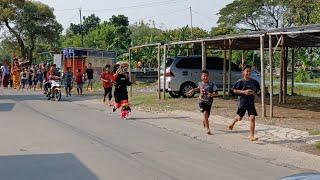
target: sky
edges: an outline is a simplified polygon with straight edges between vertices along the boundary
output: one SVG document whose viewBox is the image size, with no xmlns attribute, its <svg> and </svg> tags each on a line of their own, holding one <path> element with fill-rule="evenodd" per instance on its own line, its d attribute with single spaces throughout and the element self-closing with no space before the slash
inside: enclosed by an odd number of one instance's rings
<svg viewBox="0 0 320 180">
<path fill-rule="evenodd" d="M 212 27 L 216 26 L 217 22 L 219 16 L 217 14 L 221 8 L 233 1 L 234 0 L 144 0 L 146 1 L 140 0 L 38 0 L 54 8 L 54 12 L 57 18 L 58 22 L 62 24 L 65 29 L 69 27 L 70 23 L 79 23 L 80 20 L 79 9 L 82 8 L 82 16 L 88 16 L 93 13 L 97 16 L 99 16 L 102 21 L 107 20 L 113 15 L 117 15 L 122 14 L 128 17 L 130 24 L 134 24 L 134 23 L 142 20 L 164 30 L 190 25 L 190 11 L 189 7 L 191 6 L 192 12 L 193 26 L 202 28 L 209 31 Z M 155 24 L 152 23 L 153 20 Z"/>
</svg>

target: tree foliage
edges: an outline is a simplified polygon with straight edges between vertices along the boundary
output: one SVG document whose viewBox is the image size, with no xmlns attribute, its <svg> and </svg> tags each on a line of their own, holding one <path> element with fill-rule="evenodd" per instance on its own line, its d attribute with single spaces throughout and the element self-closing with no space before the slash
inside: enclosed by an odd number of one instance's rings
<svg viewBox="0 0 320 180">
<path fill-rule="evenodd" d="M 53 13 L 53 9 L 46 5 L 42 3 L 34 1 L 8 0 L 1 0 L 0 6 L 1 12 L 0 22 L 3 23 L 10 33 L 12 37 L 7 39 L 17 43 L 19 47 L 20 51 L 22 57 L 28 59 L 32 62 L 35 52 L 37 44 L 44 42 L 48 44 L 52 47 L 58 47 L 59 37 L 62 30 L 62 26 L 57 22 Z"/>
<path fill-rule="evenodd" d="M 83 19 L 83 24 L 82 26 L 83 34 L 87 34 L 92 30 L 98 27 L 100 23 L 101 19 L 97 16 L 94 14 L 89 15 L 91 16 L 85 17 Z M 75 24 L 71 23 L 69 29 L 67 30 L 69 33 L 76 34 L 81 34 L 81 24 Z"/>
</svg>

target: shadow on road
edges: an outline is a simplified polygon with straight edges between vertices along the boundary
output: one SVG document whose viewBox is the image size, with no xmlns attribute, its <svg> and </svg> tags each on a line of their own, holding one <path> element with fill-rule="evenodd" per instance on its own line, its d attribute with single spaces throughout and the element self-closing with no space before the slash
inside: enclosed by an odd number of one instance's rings
<svg viewBox="0 0 320 180">
<path fill-rule="evenodd" d="M 98 180 L 98 178 L 73 155 L 70 153 L 65 153 L 63 154 L 54 154 L 32 155 L 4 156 L 0 157 L 0 171 L 1 179 L 19 180 L 23 179 L 38 180 L 55 180 L 59 179 L 78 180 Z"/>
<path fill-rule="evenodd" d="M 0 96 L 0 100 L 9 100 L 20 101 L 37 100 L 44 101 L 48 101 L 46 96 L 44 95 L 22 95 L 18 94 L 20 95 L 2 95 Z M 60 101 L 71 102 L 78 101 L 82 101 L 94 99 L 100 98 L 96 96 L 87 96 L 83 95 L 85 96 L 73 96 L 69 97 L 63 96 L 62 97 Z"/>
<path fill-rule="evenodd" d="M 14 109 L 15 103 L 0 103 L 0 112 L 7 112 L 12 111 L 13 107 Z"/>
</svg>

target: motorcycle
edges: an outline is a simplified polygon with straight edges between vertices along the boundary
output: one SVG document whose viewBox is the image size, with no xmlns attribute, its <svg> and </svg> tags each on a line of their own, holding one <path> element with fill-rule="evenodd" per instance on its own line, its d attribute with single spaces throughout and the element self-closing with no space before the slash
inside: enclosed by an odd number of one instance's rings
<svg viewBox="0 0 320 180">
<path fill-rule="evenodd" d="M 49 93 L 48 98 L 48 100 L 54 99 L 56 101 L 60 101 L 61 99 L 61 81 L 59 80 L 53 80 L 51 81 L 51 85 L 50 92 L 52 93 Z"/>
</svg>

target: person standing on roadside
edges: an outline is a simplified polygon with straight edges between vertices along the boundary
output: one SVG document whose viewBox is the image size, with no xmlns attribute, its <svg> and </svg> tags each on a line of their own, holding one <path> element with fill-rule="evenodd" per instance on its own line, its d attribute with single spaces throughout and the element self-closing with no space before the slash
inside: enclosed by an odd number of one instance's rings
<svg viewBox="0 0 320 180">
<path fill-rule="evenodd" d="M 112 83 L 114 79 L 113 77 L 113 73 L 111 71 L 111 67 L 110 65 L 106 65 L 102 74 L 101 75 L 101 80 L 103 84 L 104 91 L 103 102 L 105 103 L 106 96 L 108 95 L 108 101 L 109 99 L 108 103 L 110 107 L 111 106 L 113 105 L 111 101 L 112 99 L 112 88 L 113 84 Z"/>
<path fill-rule="evenodd" d="M 75 82 L 76 80 L 77 86 L 77 92 L 78 96 L 83 95 L 83 83 L 84 83 L 83 79 L 83 75 L 80 68 L 79 70 L 78 68 L 77 72 Z"/>
<path fill-rule="evenodd" d="M 2 75 L 2 84 L 4 88 L 7 88 L 9 84 L 10 74 L 10 69 L 8 60 L 5 59 L 3 62 L 3 66 L 1 67 Z"/>
<path fill-rule="evenodd" d="M 18 59 L 15 58 L 13 62 L 13 66 L 11 71 L 12 73 L 13 83 L 13 87 L 14 89 L 18 89 L 20 86 L 20 75 L 21 71 Z"/>
<path fill-rule="evenodd" d="M 66 72 L 64 73 L 63 77 L 65 84 L 66 96 L 71 96 L 71 92 L 73 83 L 73 72 L 71 71 L 71 67 L 68 67 Z"/>
<path fill-rule="evenodd" d="M 88 82 L 86 90 L 88 91 L 90 85 L 90 89 L 92 92 L 93 88 L 93 76 L 94 72 L 92 68 L 92 63 L 88 63 L 88 66 L 86 70 L 86 75 Z"/>
</svg>

